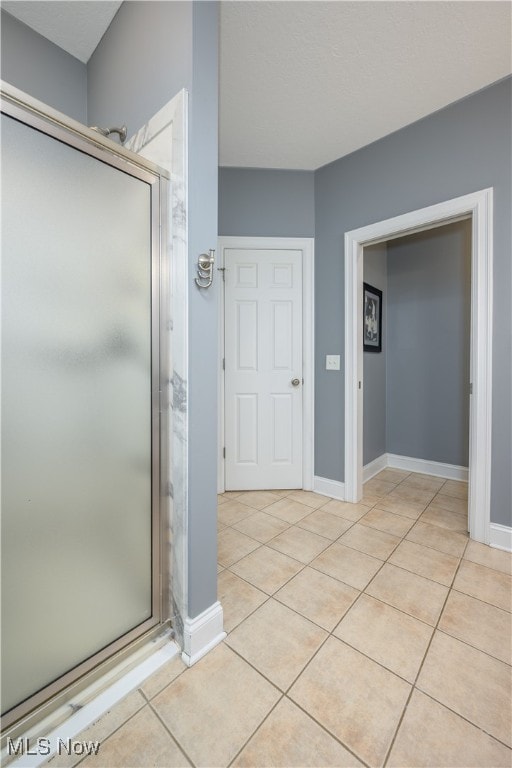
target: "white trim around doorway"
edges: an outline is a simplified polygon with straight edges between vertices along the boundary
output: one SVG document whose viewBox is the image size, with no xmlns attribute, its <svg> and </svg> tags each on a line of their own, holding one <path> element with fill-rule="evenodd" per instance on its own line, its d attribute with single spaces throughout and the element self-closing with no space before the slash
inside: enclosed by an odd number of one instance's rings
<svg viewBox="0 0 512 768">
<path fill-rule="evenodd" d="M 490 543 L 491 440 L 492 397 L 493 225 L 493 189 L 489 188 L 347 232 L 345 237 L 345 496 L 347 501 L 358 502 L 362 496 L 363 470 L 363 402 L 362 391 L 363 375 L 362 328 L 363 247 L 436 227 L 458 220 L 470 218 L 472 222 L 471 302 L 470 380 L 472 384 L 470 403 L 469 490 L 469 530 L 471 538 L 486 544 Z"/>
<path fill-rule="evenodd" d="M 303 319 L 303 437 L 302 453 L 303 467 L 302 473 L 304 490 L 313 490 L 314 442 L 314 238 L 309 238 L 224 236 L 218 238 L 218 268 L 223 274 L 224 262 L 224 249 L 229 248 L 252 249 L 301 250 L 303 255 L 302 265 L 303 293 L 302 315 Z M 219 301 L 218 329 L 219 335 L 218 400 L 218 411 L 219 415 L 218 426 L 219 443 L 218 454 L 218 494 L 225 491 L 225 463 L 223 455 L 223 448 L 225 444 L 224 411 L 225 398 L 223 361 L 225 353 L 224 340 L 224 321 L 225 315 L 224 292 L 223 283 Z"/>
</svg>

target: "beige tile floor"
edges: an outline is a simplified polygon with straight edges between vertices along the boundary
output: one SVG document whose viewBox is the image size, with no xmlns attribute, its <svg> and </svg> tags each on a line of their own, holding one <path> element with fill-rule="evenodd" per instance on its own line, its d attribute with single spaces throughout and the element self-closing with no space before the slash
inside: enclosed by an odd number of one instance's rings
<svg viewBox="0 0 512 768">
<path fill-rule="evenodd" d="M 353 505 L 304 491 L 225 493 L 219 499 L 219 597 L 224 609 L 226 640 L 189 670 L 175 659 L 76 739 L 103 740 L 98 756 L 80 761 L 89 768 L 199 766 L 374 766 L 452 768 L 512 766 L 511 655 L 511 555 L 470 541 L 466 532 L 467 489 L 464 483 L 387 469 L 366 484 L 362 503 Z M 73 764 L 54 757 L 51 768 Z"/>
</svg>

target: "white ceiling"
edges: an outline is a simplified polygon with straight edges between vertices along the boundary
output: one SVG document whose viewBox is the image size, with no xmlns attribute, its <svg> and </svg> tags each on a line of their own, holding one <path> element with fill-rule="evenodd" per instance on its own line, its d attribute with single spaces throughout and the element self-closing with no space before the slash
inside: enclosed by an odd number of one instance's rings
<svg viewBox="0 0 512 768">
<path fill-rule="evenodd" d="M 370 143 L 505 76 L 512 72 L 511 14 L 512 4 L 506 0 L 429 0 L 339 0 L 308 2 L 292 0 L 222 1 L 221 6 L 220 45 L 220 164 L 227 166 L 315 169 Z M 120 2 L 69 0 L 2 1 L 2 7 L 84 62 L 88 60 L 118 8 Z"/>
<path fill-rule="evenodd" d="M 507 2 L 361 2 L 225 2 L 221 8 L 220 67 L 220 165 L 314 169 L 376 140 L 499 79 L 511 71 L 511 5 Z"/>
<path fill-rule="evenodd" d="M 9 13 L 84 63 L 88 61 L 119 8 L 123 0 L 1 0 L 1 7 Z"/>
</svg>

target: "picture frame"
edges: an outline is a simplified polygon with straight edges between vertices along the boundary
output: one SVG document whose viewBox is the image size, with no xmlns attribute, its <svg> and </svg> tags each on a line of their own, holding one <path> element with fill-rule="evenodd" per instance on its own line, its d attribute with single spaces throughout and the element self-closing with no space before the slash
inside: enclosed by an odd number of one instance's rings
<svg viewBox="0 0 512 768">
<path fill-rule="evenodd" d="M 363 349 L 366 352 L 379 353 L 382 351 L 382 291 L 372 286 L 367 283 L 363 283 Z"/>
</svg>

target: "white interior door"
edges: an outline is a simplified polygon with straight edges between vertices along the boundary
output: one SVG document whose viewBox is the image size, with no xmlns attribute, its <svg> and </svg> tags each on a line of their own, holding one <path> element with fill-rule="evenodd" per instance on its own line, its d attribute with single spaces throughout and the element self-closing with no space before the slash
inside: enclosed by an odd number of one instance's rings
<svg viewBox="0 0 512 768">
<path fill-rule="evenodd" d="M 303 372 L 302 349 L 302 250 L 289 249 L 226 248 L 225 260 L 225 490 L 288 488 L 302 488 L 302 422 Z"/>
</svg>

